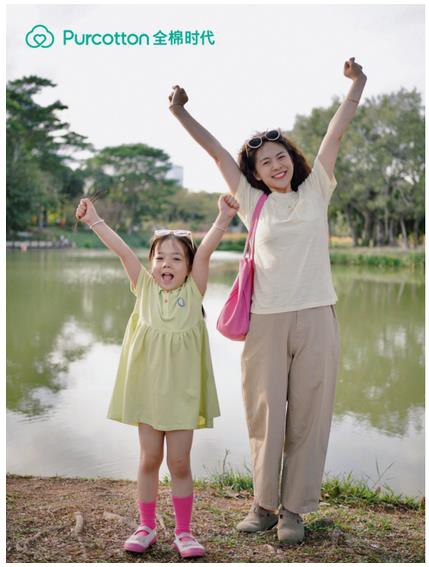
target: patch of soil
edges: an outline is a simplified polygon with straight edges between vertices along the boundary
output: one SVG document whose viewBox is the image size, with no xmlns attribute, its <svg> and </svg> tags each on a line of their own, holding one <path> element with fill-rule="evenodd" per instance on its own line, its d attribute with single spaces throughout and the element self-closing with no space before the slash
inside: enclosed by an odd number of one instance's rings
<svg viewBox="0 0 429 567">
<path fill-rule="evenodd" d="M 171 545 L 174 538 L 174 519 L 170 488 L 164 485 L 160 486 L 157 509 L 158 541 L 143 556 L 123 551 L 123 543 L 138 525 L 135 482 L 104 479 L 81 479 L 25 477 L 7 475 L 7 562 L 52 562 L 56 563 L 97 562 L 109 563 L 158 562 L 183 562 Z M 275 529 L 265 533 L 247 534 L 237 532 L 233 526 L 246 515 L 252 501 L 251 493 L 206 487 L 196 487 L 193 520 L 193 532 L 206 549 L 206 556 L 197 562 L 268 562 L 272 563 L 307 562 L 424 562 L 424 510 L 409 510 L 403 507 L 358 505 L 348 506 L 323 502 L 317 512 L 305 515 L 306 537 L 303 543 L 293 546 L 279 544 Z"/>
</svg>

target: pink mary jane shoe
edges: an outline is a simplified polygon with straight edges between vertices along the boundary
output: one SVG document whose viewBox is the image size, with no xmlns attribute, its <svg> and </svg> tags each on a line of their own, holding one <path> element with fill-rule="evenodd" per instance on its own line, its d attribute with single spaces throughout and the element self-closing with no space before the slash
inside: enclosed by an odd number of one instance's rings
<svg viewBox="0 0 429 567">
<path fill-rule="evenodd" d="M 135 532 L 128 538 L 124 544 L 124 550 L 139 553 L 144 553 L 150 546 L 156 542 L 157 538 L 156 529 L 151 529 L 146 526 L 139 526 Z"/>
<path fill-rule="evenodd" d="M 205 553 L 205 549 L 190 533 L 184 532 L 176 536 L 173 544 L 181 556 L 182 558 L 199 557 L 203 556 Z"/>
</svg>

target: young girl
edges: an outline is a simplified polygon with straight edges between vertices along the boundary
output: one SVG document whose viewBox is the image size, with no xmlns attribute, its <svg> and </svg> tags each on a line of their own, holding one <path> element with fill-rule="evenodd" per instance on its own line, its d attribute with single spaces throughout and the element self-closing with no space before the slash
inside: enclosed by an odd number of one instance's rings
<svg viewBox="0 0 429 567">
<path fill-rule="evenodd" d="M 116 381 L 108 413 L 109 418 L 138 427 L 141 452 L 137 483 L 140 525 L 124 544 L 124 550 L 143 553 L 156 541 L 156 502 L 159 478 L 159 469 L 163 459 L 164 439 L 167 447 L 167 464 L 171 475 L 173 504 L 176 520 L 174 545 L 182 557 L 195 557 L 204 555 L 204 548 L 192 535 L 190 529 L 193 499 L 193 483 L 190 465 L 190 453 L 194 429 L 213 427 L 213 418 L 220 415 L 210 355 L 207 331 L 203 317 L 202 300 L 207 286 L 210 258 L 238 208 L 238 203 L 230 194 L 219 198 L 218 204 L 219 214 L 197 250 L 189 230 L 155 230 L 149 253 L 150 272 L 144 268 L 135 254 L 127 245 L 98 215 L 92 202 L 87 198 L 81 199 L 75 217 L 87 224 L 107 247 L 119 257 L 130 281 L 131 290 L 137 299 L 125 332 Z"/>
</svg>

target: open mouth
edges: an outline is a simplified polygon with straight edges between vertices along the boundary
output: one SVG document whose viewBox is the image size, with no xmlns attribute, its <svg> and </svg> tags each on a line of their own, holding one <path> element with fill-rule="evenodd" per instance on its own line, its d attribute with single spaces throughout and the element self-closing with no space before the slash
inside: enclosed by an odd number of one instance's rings
<svg viewBox="0 0 429 567">
<path fill-rule="evenodd" d="M 174 275 L 170 273 L 165 273 L 161 275 L 161 278 L 164 283 L 169 283 L 174 279 Z"/>
<path fill-rule="evenodd" d="M 273 176 L 272 177 L 277 180 L 279 180 L 283 179 L 286 175 L 287 174 L 287 170 L 282 172 L 281 172 Z"/>
</svg>

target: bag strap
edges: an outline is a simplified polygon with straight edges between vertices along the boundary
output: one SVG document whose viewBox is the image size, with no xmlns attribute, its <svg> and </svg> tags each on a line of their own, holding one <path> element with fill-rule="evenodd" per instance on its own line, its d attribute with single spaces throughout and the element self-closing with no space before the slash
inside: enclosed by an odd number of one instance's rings
<svg viewBox="0 0 429 567">
<path fill-rule="evenodd" d="M 268 194 L 263 193 L 258 200 L 252 216 L 251 225 L 246 241 L 244 252 L 244 257 L 249 256 L 253 259 L 254 255 L 254 246 L 256 230 L 257 224 L 259 219 L 260 213 L 264 204 L 268 197 Z"/>
</svg>

